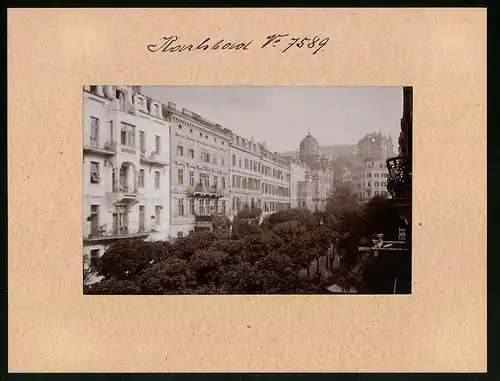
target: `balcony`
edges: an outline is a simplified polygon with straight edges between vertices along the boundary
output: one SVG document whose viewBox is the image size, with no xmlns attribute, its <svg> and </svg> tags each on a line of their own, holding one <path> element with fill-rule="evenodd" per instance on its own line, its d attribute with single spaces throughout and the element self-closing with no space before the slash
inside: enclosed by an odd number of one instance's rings
<svg viewBox="0 0 500 381">
<path fill-rule="evenodd" d="M 211 223 L 214 215 L 195 215 L 195 222 L 198 223 Z"/>
<path fill-rule="evenodd" d="M 217 187 L 213 185 L 208 187 L 205 186 L 201 184 L 199 184 L 188 188 L 188 194 L 189 196 L 198 197 L 206 197 L 217 198 L 224 197 L 225 193 L 224 189 L 217 188 Z"/>
<path fill-rule="evenodd" d="M 167 162 L 161 160 L 158 156 L 154 151 L 148 153 L 146 150 L 141 150 L 141 152 L 140 159 L 142 163 L 145 163 L 151 165 L 156 165 L 163 166 L 167 165 Z"/>
<path fill-rule="evenodd" d="M 110 140 L 104 140 L 96 139 L 88 135 L 84 135 L 83 146 L 84 153 L 86 152 L 104 155 L 107 156 L 115 154 L 117 152 L 116 143 Z"/>
<path fill-rule="evenodd" d="M 83 238 L 85 242 L 93 242 L 97 241 L 110 240 L 132 238 L 145 238 L 150 234 L 147 232 L 142 228 L 142 230 L 137 223 L 119 226 L 112 223 L 107 223 L 91 228 L 88 236 Z"/>
<path fill-rule="evenodd" d="M 126 205 L 130 206 L 134 205 L 139 202 L 139 193 L 137 188 L 130 188 L 126 185 L 122 185 L 116 182 L 113 187 L 112 191 L 107 193 L 107 196 L 110 201 L 112 205 Z"/>
<path fill-rule="evenodd" d="M 395 157 L 387 160 L 387 167 L 389 171 L 387 185 L 387 189 L 393 199 L 407 200 L 411 199 L 412 190 L 412 175 L 409 160 L 407 157 Z"/>
</svg>

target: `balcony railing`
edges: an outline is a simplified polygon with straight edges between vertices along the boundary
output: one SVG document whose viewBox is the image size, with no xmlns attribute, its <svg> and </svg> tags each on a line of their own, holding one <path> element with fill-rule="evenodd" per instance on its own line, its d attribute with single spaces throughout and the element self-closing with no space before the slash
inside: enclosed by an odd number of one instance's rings
<svg viewBox="0 0 500 381">
<path fill-rule="evenodd" d="M 113 239 L 118 238 L 127 238 L 140 237 L 150 235 L 141 226 L 136 223 L 132 224 L 126 224 L 119 226 L 115 224 L 111 223 L 106 223 L 90 229 L 90 233 L 86 239 L 89 240 Z"/>
<path fill-rule="evenodd" d="M 113 185 L 112 192 L 117 193 L 134 194 L 138 194 L 138 188 L 136 187 L 130 187 L 127 185 L 120 184 L 117 180 Z"/>
<path fill-rule="evenodd" d="M 200 184 L 193 186 L 189 187 L 188 191 L 189 195 L 193 196 L 208 197 L 223 197 L 224 195 L 224 189 L 217 188 L 217 187 L 213 185 L 208 187 L 201 184 Z"/>
<path fill-rule="evenodd" d="M 213 216 L 214 215 L 195 215 L 195 221 L 198 222 L 212 222 Z"/>
<path fill-rule="evenodd" d="M 163 165 L 168 164 L 160 158 L 159 158 L 157 153 L 155 151 L 149 152 L 145 150 L 141 149 L 140 158 L 141 156 L 141 161 L 144 162 L 152 164 L 158 164 Z"/>
<path fill-rule="evenodd" d="M 106 153 L 116 153 L 116 142 L 110 140 L 102 139 L 97 139 L 89 135 L 84 135 L 83 146 L 84 150 L 91 151 L 101 152 Z"/>
<path fill-rule="evenodd" d="M 389 171 L 387 185 L 387 189 L 391 196 L 396 199 L 407 199 L 411 198 L 412 173 L 409 163 L 409 159 L 405 157 L 395 157 L 387 160 L 387 167 Z"/>
</svg>

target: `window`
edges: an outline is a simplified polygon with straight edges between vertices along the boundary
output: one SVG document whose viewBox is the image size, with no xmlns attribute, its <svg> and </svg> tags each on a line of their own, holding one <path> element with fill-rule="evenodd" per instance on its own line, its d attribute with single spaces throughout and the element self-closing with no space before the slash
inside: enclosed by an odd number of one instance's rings
<svg viewBox="0 0 500 381">
<path fill-rule="evenodd" d="M 144 131 L 139 131 L 140 144 L 140 148 L 143 152 L 146 148 L 145 147 L 145 135 Z"/>
<path fill-rule="evenodd" d="M 155 206 L 155 225 L 160 225 L 160 221 L 161 206 Z"/>
<path fill-rule="evenodd" d="M 379 182 L 375 182 L 374 186 L 377 187 L 379 187 Z"/>
<path fill-rule="evenodd" d="M 226 209 L 226 202 L 224 199 L 222 202 L 222 213 L 225 214 L 226 214 L 227 210 Z"/>
<path fill-rule="evenodd" d="M 139 208 L 139 228 L 142 232 L 145 228 L 145 207 L 144 205 L 140 205 Z"/>
<path fill-rule="evenodd" d="M 214 187 L 217 187 L 218 185 L 218 176 L 216 175 L 214 175 L 213 181 Z"/>
<path fill-rule="evenodd" d="M 155 135 L 155 154 L 159 155 L 160 153 L 161 146 L 160 141 L 160 136 Z"/>
<path fill-rule="evenodd" d="M 221 182 L 221 188 L 224 189 L 226 188 L 226 184 L 225 177 L 222 177 Z"/>
<path fill-rule="evenodd" d="M 184 216 L 184 199 L 178 199 L 178 216 Z"/>
<path fill-rule="evenodd" d="M 367 173 L 367 177 L 370 178 L 372 177 L 372 174 L 371 173 Z"/>
<path fill-rule="evenodd" d="M 138 187 L 140 188 L 144 188 L 145 176 L 145 171 L 144 169 L 140 169 L 139 171 L 138 180 Z"/>
<path fill-rule="evenodd" d="M 91 121 L 91 134 L 90 141 L 91 139 L 91 144 L 94 144 L 96 148 L 97 146 L 97 145 L 99 134 L 99 119 L 95 117 L 90 117 Z"/>
<path fill-rule="evenodd" d="M 207 199 L 205 201 L 205 213 L 206 215 L 210 215 L 210 201 L 211 200 Z"/>
<path fill-rule="evenodd" d="M 121 144 L 124 145 L 131 147 L 135 147 L 135 126 L 122 122 L 121 123 Z"/>
<path fill-rule="evenodd" d="M 110 142 L 113 143 L 114 141 L 114 125 L 113 121 L 109 121 L 110 131 Z"/>
<path fill-rule="evenodd" d="M 96 94 L 97 92 L 97 86 L 90 86 L 90 92 Z"/>
<path fill-rule="evenodd" d="M 209 174 L 207 173 L 201 173 L 200 176 L 200 181 L 207 189 L 209 186 Z"/>
<path fill-rule="evenodd" d="M 239 163 L 239 167 L 241 168 L 242 167 L 242 163 L 240 158 Z"/>
<path fill-rule="evenodd" d="M 194 151 L 193 149 L 189 149 L 188 152 L 188 158 L 193 159 L 194 159 Z"/>
<path fill-rule="evenodd" d="M 178 125 L 178 129 L 181 130 L 182 130 L 182 126 L 180 125 Z"/>
<path fill-rule="evenodd" d="M 90 183 L 98 183 L 100 182 L 99 167 L 99 163 L 97 162 L 91 162 Z"/>
<path fill-rule="evenodd" d="M 190 186 L 194 186 L 194 171 L 190 171 L 189 174 L 189 184 Z"/>
<path fill-rule="evenodd" d="M 96 268 L 98 265 L 98 261 L 100 249 L 94 249 L 90 251 L 90 267 L 92 268 Z"/>
<path fill-rule="evenodd" d="M 158 116 L 158 105 L 154 104 L 152 108 L 152 113 L 154 116 Z"/>
<path fill-rule="evenodd" d="M 155 189 L 160 189 L 160 173 L 159 171 L 155 171 Z"/>
<path fill-rule="evenodd" d="M 245 159 L 244 162 L 244 168 L 247 169 L 248 169 L 248 163 L 249 165 L 248 159 Z"/>
<path fill-rule="evenodd" d="M 199 200 L 199 213 L 197 214 L 202 215 L 204 214 L 203 201 L 204 200 Z"/>
<path fill-rule="evenodd" d="M 99 205 L 91 205 L 90 214 L 90 222 L 91 234 L 94 235 L 98 234 L 99 218 Z"/>
<path fill-rule="evenodd" d="M 180 231 L 178 232 L 177 233 L 177 238 L 182 238 L 183 237 L 183 233 L 184 232 Z"/>
<path fill-rule="evenodd" d="M 225 165 L 224 158 L 221 158 L 221 166 L 224 166 Z"/>
<path fill-rule="evenodd" d="M 369 181 L 367 184 L 367 187 L 371 187 L 371 183 Z"/>
<path fill-rule="evenodd" d="M 202 152 L 201 155 L 201 161 L 203 162 L 210 163 L 210 155 L 208 153 L 204 152 Z"/>
<path fill-rule="evenodd" d="M 183 181 L 184 169 L 180 168 L 178 170 L 178 185 L 183 185 Z"/>
<path fill-rule="evenodd" d="M 213 209 L 215 213 L 219 213 L 219 206 L 218 201 L 216 198 L 214 201 L 214 207 Z"/>
<path fill-rule="evenodd" d="M 189 129 L 189 131 L 192 135 L 193 132 L 193 129 L 191 129 L 193 128 Z"/>
<path fill-rule="evenodd" d="M 232 156 L 232 165 L 235 166 L 236 166 L 236 157 L 234 153 Z"/>
<path fill-rule="evenodd" d="M 195 205 L 194 200 L 195 199 L 191 198 L 189 200 L 189 214 L 191 215 L 195 215 Z"/>
<path fill-rule="evenodd" d="M 183 156 L 183 147 L 179 145 L 177 147 L 177 156 Z"/>
</svg>

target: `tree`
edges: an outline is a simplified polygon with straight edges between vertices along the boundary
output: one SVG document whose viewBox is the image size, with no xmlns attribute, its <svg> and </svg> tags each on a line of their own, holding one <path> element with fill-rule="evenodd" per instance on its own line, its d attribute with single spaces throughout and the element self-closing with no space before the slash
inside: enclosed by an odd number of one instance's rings
<svg viewBox="0 0 500 381">
<path fill-rule="evenodd" d="M 110 278 L 84 287 L 84 294 L 93 295 L 136 295 L 141 293 L 140 287 L 134 282 L 127 280 L 119 280 L 115 278 Z"/>
<path fill-rule="evenodd" d="M 169 244 L 162 242 L 149 242 L 141 240 L 132 239 L 121 241 L 110 246 L 102 256 L 98 260 L 97 273 L 108 279 L 113 278 L 120 280 L 131 280 L 138 276 L 149 264 L 159 261 L 169 256 Z"/>
<path fill-rule="evenodd" d="M 215 251 L 208 249 L 210 250 L 199 250 L 194 254 L 189 263 L 190 266 L 195 273 L 198 283 L 206 285 L 211 284 L 219 287 L 224 269 L 224 265 L 229 261 L 229 256 L 227 253 L 220 251 Z"/>
<path fill-rule="evenodd" d="M 172 245 L 170 250 L 172 255 L 182 259 L 189 260 L 194 253 L 198 250 L 202 250 L 207 249 L 212 245 L 212 243 L 222 238 L 221 235 L 216 232 L 207 232 L 203 231 L 201 232 L 195 232 L 189 236 L 177 238 Z"/>
<path fill-rule="evenodd" d="M 194 273 L 187 261 L 176 257 L 170 257 L 166 259 L 150 266 L 141 276 L 139 280 L 140 288 L 142 294 L 179 294 L 190 293 L 196 286 L 196 278 Z"/>
<path fill-rule="evenodd" d="M 375 196 L 366 203 L 362 211 L 362 234 L 369 237 L 379 233 L 384 234 L 384 239 L 389 240 L 397 240 L 399 233 L 399 227 L 404 226 L 404 224 L 400 217 L 398 212 L 389 199 L 381 196 Z"/>
<path fill-rule="evenodd" d="M 228 216 L 220 214 L 217 214 L 212 217 L 212 221 L 213 231 L 223 236 L 229 236 L 231 226 L 231 222 Z"/>
</svg>

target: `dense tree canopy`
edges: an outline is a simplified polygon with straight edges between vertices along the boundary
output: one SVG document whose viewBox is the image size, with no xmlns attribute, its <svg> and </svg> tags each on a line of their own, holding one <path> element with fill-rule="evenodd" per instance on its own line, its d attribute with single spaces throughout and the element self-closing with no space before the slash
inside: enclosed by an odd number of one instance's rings
<svg viewBox="0 0 500 381">
<path fill-rule="evenodd" d="M 214 218 L 214 232 L 198 232 L 170 241 L 123 240 L 110 246 L 97 263 L 97 274 L 104 278 L 101 282 L 85 287 L 85 293 L 92 294 L 251 294 L 324 293 L 327 284 L 336 284 L 345 290 L 354 288 L 361 292 L 375 292 L 381 283 L 384 290 L 389 289 L 398 264 L 391 260 L 384 260 L 383 266 L 368 260 L 363 260 L 359 253 L 358 247 L 362 239 L 368 240 L 373 235 L 381 232 L 391 238 L 395 237 L 401 222 L 396 212 L 385 198 L 377 197 L 361 207 L 347 190 L 340 190 L 329 201 L 324 212 L 313 213 L 304 209 L 291 209 L 271 214 L 258 224 L 262 210 L 245 208 L 232 222 L 225 216 Z M 334 245 L 335 251 L 341 258 L 341 268 L 330 268 L 329 274 L 317 272 L 313 277 L 299 275 L 307 269 L 307 274 L 313 261 L 319 265 L 320 258 L 324 258 L 330 245 Z"/>
</svg>

